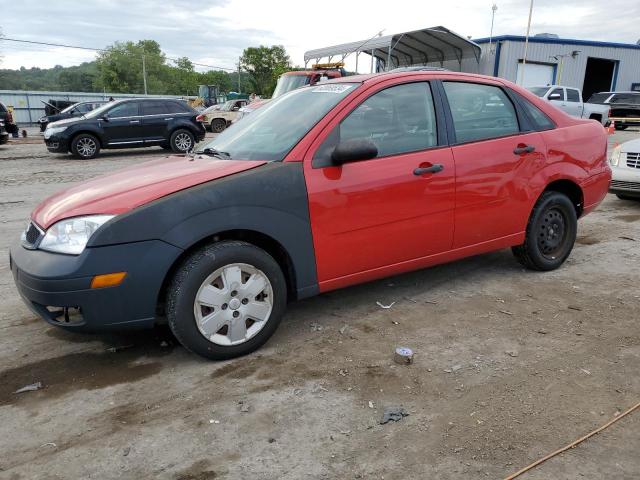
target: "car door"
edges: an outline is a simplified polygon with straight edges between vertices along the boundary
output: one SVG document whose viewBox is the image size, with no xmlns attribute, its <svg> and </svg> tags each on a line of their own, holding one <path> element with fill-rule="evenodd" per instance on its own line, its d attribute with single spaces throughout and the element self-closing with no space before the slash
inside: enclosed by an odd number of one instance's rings
<svg viewBox="0 0 640 480">
<path fill-rule="evenodd" d="M 107 118 L 102 123 L 106 143 L 110 146 L 135 146 L 143 143 L 143 129 L 139 113 L 139 102 L 135 101 L 126 101 L 115 105 L 105 113 Z"/>
<path fill-rule="evenodd" d="M 351 103 L 351 111 L 342 113 L 331 122 L 311 147 L 305 162 L 305 168 L 318 277 L 321 288 L 335 288 L 412 268 L 409 262 L 450 250 L 453 238 L 453 217 L 455 186 L 455 168 L 451 151 L 442 135 L 438 135 L 437 113 L 442 110 L 434 105 L 434 95 L 428 82 L 396 84 L 390 81 Z M 337 145 L 352 140 L 369 140 L 376 145 L 378 152 L 376 158 L 335 166 L 331 160 L 331 154 Z"/>
<path fill-rule="evenodd" d="M 172 119 L 168 108 L 166 102 L 155 100 L 140 101 L 141 112 L 142 132 L 145 144 L 155 145 L 166 140 L 167 134 L 167 125 Z"/>
<path fill-rule="evenodd" d="M 547 97 L 548 101 L 561 110 L 566 111 L 566 105 L 564 88 L 560 87 L 556 87 L 550 91 Z"/>
<path fill-rule="evenodd" d="M 456 195 L 454 249 L 462 248 L 506 238 L 524 231 L 532 202 L 529 182 L 544 164 L 546 157 L 546 147 L 540 134 L 528 128 L 524 116 L 518 113 L 515 105 L 501 84 L 444 81 L 443 85 L 451 115 L 453 130 L 452 151 L 456 167 Z"/>
<path fill-rule="evenodd" d="M 582 104 L 580 96 L 580 91 L 576 89 L 570 88 L 565 88 L 566 98 L 566 105 L 564 109 L 568 114 L 576 117 L 581 118 L 583 111 Z"/>
</svg>

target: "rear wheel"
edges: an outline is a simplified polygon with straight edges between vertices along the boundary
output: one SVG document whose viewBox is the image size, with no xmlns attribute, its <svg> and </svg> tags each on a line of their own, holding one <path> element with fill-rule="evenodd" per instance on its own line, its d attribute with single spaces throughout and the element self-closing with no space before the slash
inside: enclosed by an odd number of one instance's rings
<svg viewBox="0 0 640 480">
<path fill-rule="evenodd" d="M 186 153 L 192 150 L 195 145 L 195 140 L 194 136 L 190 131 L 183 129 L 179 129 L 172 133 L 170 140 L 170 146 L 173 151 L 179 153 Z"/>
<path fill-rule="evenodd" d="M 247 354 L 259 348 L 275 331 L 283 316 L 286 305 L 286 281 L 278 264 L 268 253 L 246 242 L 226 241 L 209 245 L 197 251 L 185 260 L 176 273 L 170 284 L 167 297 L 167 316 L 170 327 L 178 340 L 188 349 L 206 358 L 217 360 L 223 360 Z"/>
<path fill-rule="evenodd" d="M 223 119 L 213 119 L 211 123 L 211 126 L 212 132 L 216 133 L 220 133 L 226 129 L 226 121 Z"/>
<path fill-rule="evenodd" d="M 577 219 L 575 207 L 566 195 L 556 192 L 548 191 L 543 193 L 536 203 L 530 217 L 526 231 L 525 242 L 521 245 L 511 248 L 514 254 L 520 263 L 529 269 L 543 271 L 553 270 L 561 266 L 568 257 L 574 245 L 577 232 Z"/>
<path fill-rule="evenodd" d="M 74 157 L 82 159 L 91 159 L 96 157 L 100 150 L 100 145 L 98 140 L 95 136 L 88 134 L 80 134 L 73 138 L 71 145 L 71 151 Z"/>
</svg>

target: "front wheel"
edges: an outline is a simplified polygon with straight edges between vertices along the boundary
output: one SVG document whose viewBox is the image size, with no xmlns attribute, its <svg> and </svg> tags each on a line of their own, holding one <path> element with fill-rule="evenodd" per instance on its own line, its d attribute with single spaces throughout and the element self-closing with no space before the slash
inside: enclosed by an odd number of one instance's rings
<svg viewBox="0 0 640 480">
<path fill-rule="evenodd" d="M 71 152 L 75 158 L 84 159 L 91 159 L 96 157 L 100 150 L 100 144 L 98 140 L 95 136 L 88 134 L 80 134 L 73 138 L 71 145 Z"/>
<path fill-rule="evenodd" d="M 182 263 L 170 283 L 167 298 L 167 317 L 169 325 L 177 339 L 188 349 L 206 358 L 217 360 L 229 359 L 250 353 L 263 345 L 278 327 L 286 307 L 286 281 L 278 264 L 268 253 L 249 243 L 237 241 L 223 241 L 206 246 L 195 252 Z"/>
<path fill-rule="evenodd" d="M 172 133 L 170 140 L 170 144 L 171 148 L 174 152 L 181 153 L 187 153 L 192 150 L 195 145 L 195 140 L 194 136 L 190 131 L 183 129 L 179 129 Z"/>
<path fill-rule="evenodd" d="M 561 266 L 568 257 L 574 245 L 577 233 L 577 219 L 575 207 L 566 195 L 556 192 L 548 191 L 543 193 L 536 203 L 529 219 L 527 226 L 525 240 L 523 244 L 512 248 L 513 253 L 521 264 L 532 270 L 545 271 L 554 270 Z"/>
</svg>

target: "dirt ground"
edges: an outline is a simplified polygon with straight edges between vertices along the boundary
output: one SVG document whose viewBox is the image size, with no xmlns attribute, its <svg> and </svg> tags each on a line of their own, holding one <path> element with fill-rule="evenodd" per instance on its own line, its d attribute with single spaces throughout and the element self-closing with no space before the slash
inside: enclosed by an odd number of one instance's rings
<svg viewBox="0 0 640 480">
<path fill-rule="evenodd" d="M 273 338 L 257 354 L 227 362 L 208 362 L 183 350 L 166 329 L 122 335 L 84 335 L 62 332 L 37 319 L 20 301 L 8 268 L 8 247 L 19 235 L 36 203 L 66 185 L 165 154 L 161 149 L 106 152 L 96 160 L 85 162 L 47 153 L 38 137 L 32 142 L 0 146 L 0 299 L 0 479 L 162 479 L 185 480 L 226 479 L 415 479 L 502 478 L 601 425 L 640 400 L 640 204 L 609 196 L 596 212 L 580 221 L 578 242 L 566 266 L 552 273 L 525 272 L 506 250 L 326 294 L 293 305 Z M 520 477 L 524 479 L 640 479 L 640 411 L 636 411 L 595 437 Z M 391 361 L 396 346 L 408 346 L 416 352 L 413 366 L 398 366 Z M 410 415 L 395 423 L 379 424 L 385 406 L 403 406 Z M 19 394 L 12 392 L 35 381 L 44 384 L 42 390 Z M 613 135 L 612 143 L 639 136 L 640 132 L 626 131 Z M 381 309 L 376 302 L 395 305 Z"/>
</svg>

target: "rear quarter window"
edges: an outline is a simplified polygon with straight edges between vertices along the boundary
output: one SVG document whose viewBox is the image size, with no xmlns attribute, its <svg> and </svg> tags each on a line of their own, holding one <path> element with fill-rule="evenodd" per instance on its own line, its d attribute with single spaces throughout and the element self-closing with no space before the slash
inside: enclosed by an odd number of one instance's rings
<svg viewBox="0 0 640 480">
<path fill-rule="evenodd" d="M 544 112 L 534 105 L 528 100 L 518 93 L 512 92 L 513 94 L 517 96 L 518 101 L 528 116 L 533 125 L 534 129 L 539 131 L 552 129 L 556 126 L 554 123 Z"/>
<path fill-rule="evenodd" d="M 171 102 L 167 102 L 167 108 L 169 112 L 170 113 L 193 113 L 193 109 L 186 104 L 186 103 L 175 101 Z"/>
</svg>

